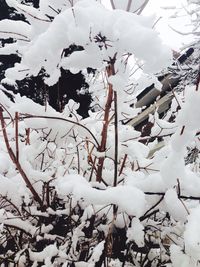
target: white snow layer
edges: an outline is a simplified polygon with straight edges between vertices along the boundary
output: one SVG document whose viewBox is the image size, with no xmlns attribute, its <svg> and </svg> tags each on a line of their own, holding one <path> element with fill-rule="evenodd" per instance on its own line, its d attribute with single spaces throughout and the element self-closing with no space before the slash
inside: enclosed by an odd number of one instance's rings
<svg viewBox="0 0 200 267">
<path fill-rule="evenodd" d="M 187 218 L 187 213 L 186 208 L 179 198 L 178 197 L 176 192 L 174 189 L 170 189 L 165 193 L 165 197 L 164 198 L 167 210 L 172 217 L 176 220 L 185 222 Z"/>
<path fill-rule="evenodd" d="M 111 187 L 104 190 L 95 189 L 91 187 L 90 183 L 87 182 L 85 178 L 79 175 L 67 175 L 64 177 L 58 178 L 56 182 L 57 188 L 58 193 L 62 195 L 62 196 L 66 196 L 73 193 L 73 197 L 77 200 L 84 199 L 88 204 L 101 205 L 105 205 L 114 204 L 118 206 L 121 211 L 125 212 L 130 215 L 133 215 L 139 217 L 144 213 L 146 202 L 144 193 L 139 189 L 135 187 L 131 186 L 123 186 Z"/>
<path fill-rule="evenodd" d="M 127 234 L 127 242 L 131 241 L 135 241 L 135 243 L 136 243 L 138 247 L 143 247 L 145 243 L 144 240 L 144 227 L 141 223 L 138 218 L 133 218 L 131 223 L 131 227 L 129 229 L 128 227 Z"/>
<path fill-rule="evenodd" d="M 185 247 L 187 254 L 191 256 L 194 259 L 199 260 L 200 250 L 200 226 L 199 222 L 200 218 L 200 206 L 197 207 L 193 209 L 188 217 L 188 222 L 187 222 L 185 231 L 184 235 L 185 243 Z"/>
</svg>

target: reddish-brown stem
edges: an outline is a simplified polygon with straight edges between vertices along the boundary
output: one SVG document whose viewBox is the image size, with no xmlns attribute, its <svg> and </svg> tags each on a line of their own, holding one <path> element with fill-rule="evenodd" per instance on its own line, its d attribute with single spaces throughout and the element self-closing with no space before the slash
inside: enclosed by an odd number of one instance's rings
<svg viewBox="0 0 200 267">
<path fill-rule="evenodd" d="M 26 131 L 26 136 L 25 145 L 30 145 L 30 128 L 28 128 L 24 131 Z"/>
<path fill-rule="evenodd" d="M 27 14 L 31 17 L 37 20 L 38 20 L 45 22 L 52 22 L 50 20 L 39 18 L 34 15 L 33 15 L 25 10 L 19 7 L 16 8 Z"/>
<path fill-rule="evenodd" d="M 119 175 L 118 173 L 119 177 L 121 175 L 125 165 L 127 157 L 127 154 L 125 154 L 121 167 L 119 171 Z"/>
<path fill-rule="evenodd" d="M 114 165 L 114 181 L 113 186 L 116 186 L 117 185 L 118 171 L 118 115 L 117 98 L 117 93 L 118 92 L 114 91 L 114 102 L 115 118 L 115 148 Z"/>
<path fill-rule="evenodd" d="M 102 131 L 101 136 L 102 136 L 101 143 L 98 149 L 99 152 L 105 152 L 106 148 L 107 135 L 109 123 L 109 116 L 113 99 L 113 87 L 111 83 L 109 83 L 108 86 L 108 94 L 106 103 L 105 107 L 104 118 L 104 122 Z M 105 156 L 99 158 L 97 168 L 97 172 L 96 181 L 101 182 L 102 177 L 102 173 Z M 108 67 L 107 68 L 107 73 L 108 77 L 114 74 L 114 64 L 112 64 Z"/>
<path fill-rule="evenodd" d="M 16 150 L 16 160 L 19 161 L 19 143 L 18 140 L 19 142 L 18 137 L 18 125 L 19 119 L 18 112 L 16 112 L 15 115 L 15 136 Z"/>
<path fill-rule="evenodd" d="M 42 210 L 44 210 L 44 208 L 42 200 L 38 194 L 29 180 L 27 176 L 21 166 L 21 165 L 17 159 L 17 158 L 12 149 L 10 146 L 7 134 L 6 127 L 3 115 L 3 111 L 1 107 L 0 108 L 0 118 L 2 129 L 4 139 L 8 153 L 11 159 L 15 165 L 21 175 L 27 186 L 31 192 L 34 198 L 39 204 Z"/>
<path fill-rule="evenodd" d="M 92 181 L 92 177 L 94 172 L 95 169 L 96 171 L 96 166 L 95 166 L 97 158 L 96 156 L 93 161 L 91 156 L 90 162 L 91 160 L 92 165 L 92 169 L 90 174 L 89 181 L 90 183 Z"/>
<path fill-rule="evenodd" d="M 6 34 L 10 34 L 15 35 L 26 39 L 19 39 L 25 41 L 30 42 L 30 39 L 26 36 L 19 33 L 12 32 L 8 31 L 0 31 L 0 33 Z"/>
</svg>

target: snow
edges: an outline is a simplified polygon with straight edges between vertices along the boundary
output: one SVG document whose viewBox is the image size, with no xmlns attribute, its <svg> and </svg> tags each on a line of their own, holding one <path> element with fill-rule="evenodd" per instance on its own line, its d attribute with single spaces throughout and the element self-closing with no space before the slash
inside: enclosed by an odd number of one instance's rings
<svg viewBox="0 0 200 267">
<path fill-rule="evenodd" d="M 185 171 L 184 165 L 185 165 L 184 161 L 184 157 L 186 152 L 186 148 L 191 142 L 194 138 L 196 131 L 200 128 L 199 121 L 199 116 L 200 112 L 199 107 L 199 99 L 200 95 L 199 91 L 196 91 L 194 86 L 187 88 L 186 93 L 185 99 L 186 99 L 181 111 L 178 115 L 176 121 L 177 128 L 174 134 L 171 139 L 171 151 L 167 159 L 163 163 L 161 169 L 161 173 L 164 181 L 169 188 L 171 186 L 177 183 L 177 179 L 184 180 L 186 176 Z"/>
<path fill-rule="evenodd" d="M 103 59 L 99 50 L 96 46 L 92 45 L 87 45 L 89 46 L 86 46 L 84 51 L 77 51 L 69 56 L 70 57 L 63 58 L 60 65 L 62 67 L 65 69 L 69 69 L 69 67 L 72 68 L 77 69 L 77 72 L 88 67 L 95 69 L 97 68 L 97 69 L 101 67 Z"/>
<path fill-rule="evenodd" d="M 90 263 L 94 263 L 93 264 L 99 261 L 101 255 L 103 250 L 104 250 L 105 242 L 106 241 L 101 241 L 94 249 L 90 258 L 89 261 L 89 266 L 94 266 L 96 265 L 91 265 Z"/>
<path fill-rule="evenodd" d="M 184 158 L 180 156 L 180 153 L 177 153 L 173 151 L 168 156 L 168 158 L 163 161 L 161 168 L 161 174 L 164 182 L 167 188 L 169 188 L 176 184 L 178 179 L 181 181 L 184 177 L 185 176 L 184 163 Z"/>
<path fill-rule="evenodd" d="M 30 23 L 34 23 L 34 20 L 38 20 L 44 22 L 50 22 L 50 21 L 42 12 L 35 8 L 31 6 L 27 5 L 20 4 L 19 1 L 15 0 L 6 0 L 7 5 L 14 8 L 19 12 L 25 15 L 26 15 L 26 17 Z M 40 24 L 42 25 L 41 22 Z"/>
<path fill-rule="evenodd" d="M 129 141 L 122 143 L 122 148 L 121 148 L 124 153 L 129 155 L 134 159 L 138 159 L 143 158 L 148 156 L 149 152 L 149 148 L 141 143 L 137 142 L 138 141 L 129 140 Z"/>
<path fill-rule="evenodd" d="M 1 161 L 0 170 L 0 174 L 4 174 L 7 173 L 10 167 L 10 163 L 9 159 L 6 155 L 0 154 L 0 163 Z"/>
<path fill-rule="evenodd" d="M 184 253 L 181 249 L 181 248 L 174 244 L 170 247 L 170 251 L 173 265 L 173 267 L 179 267 L 181 266 L 190 267 L 194 266 L 191 261 L 188 255 L 184 254 Z M 193 263 L 194 265 L 194 262 Z"/>
<path fill-rule="evenodd" d="M 0 193 L 1 197 L 5 197 L 5 199 L 7 198 L 12 202 L 19 208 L 22 203 L 22 195 L 24 198 L 27 193 L 26 188 L 24 188 L 24 185 L 22 180 L 21 182 L 21 177 L 15 173 L 12 178 L 9 178 L 4 176 L 2 176 L 6 174 L 4 172 L 3 175 L 0 175 L 1 181 Z M 9 175 L 11 167 L 8 169 L 7 170 Z M 12 193 L 15 192 L 14 194 Z"/>
<path fill-rule="evenodd" d="M 101 190 L 93 188 L 91 186 L 85 179 L 85 178 L 79 175 L 68 175 L 57 179 L 56 184 L 58 193 L 62 196 L 66 196 L 72 194 L 77 201 L 81 199 L 85 200 L 87 204 L 103 205 L 114 204 L 118 206 L 121 211 L 125 212 L 130 215 L 133 215 L 139 217 L 143 214 L 145 206 L 145 197 L 143 192 L 135 187 L 129 186 L 118 186 L 114 188 L 110 187 L 105 190 Z"/>
<path fill-rule="evenodd" d="M 185 245 L 186 252 L 194 259 L 197 260 L 199 259 L 200 247 L 200 228 L 199 224 L 200 214 L 200 208 L 199 206 L 191 210 L 189 217 L 188 215 L 188 221 L 186 225 L 186 228 L 184 233 Z"/>
<path fill-rule="evenodd" d="M 185 96 L 186 100 L 184 104 L 183 102 L 182 108 L 182 112 L 178 115 L 177 119 L 177 123 L 180 125 L 185 125 L 186 129 L 186 130 L 191 131 L 199 130 L 200 126 L 199 122 L 200 120 L 200 108 L 199 104 L 200 98 L 200 91 L 198 90 L 196 90 L 195 86 L 186 86 L 185 91 Z"/>
<path fill-rule="evenodd" d="M 185 164 L 188 148 L 199 148 L 197 133 L 200 129 L 200 94 L 194 85 L 187 86 L 183 101 L 177 96 L 181 103 L 181 108 L 174 122 L 168 122 L 169 114 L 162 120 L 157 112 L 149 118 L 154 125 L 149 136 L 143 136 L 129 125 L 124 125 L 124 121 L 136 116 L 141 110 L 134 107 L 137 95 L 142 86 L 153 82 L 158 90 L 163 86 L 153 74 L 170 65 L 172 56 L 169 48 L 162 44 L 160 37 L 152 28 L 155 18 L 136 15 L 145 1 L 131 1 L 130 12 L 126 12 L 128 1 L 113 0 L 116 10 L 108 9 L 98 1 L 91 0 L 69 1 L 44 0 L 38 9 L 14 0 L 6 0 L 7 4 L 25 16 L 28 22 L 5 20 L 0 21 L 0 38 L 14 37 L 15 42 L 0 48 L 0 54 L 20 53 L 21 61 L 5 71 L 5 78 L 0 82 L 10 85 L 16 85 L 16 81 L 22 80 L 26 77 L 37 76 L 42 69 L 45 73 L 44 82 L 51 87 L 60 80 L 61 68 L 75 73 L 82 71 L 86 76 L 92 100 L 89 118 L 83 119 L 76 113 L 80 105 L 71 99 L 60 114 L 48 105 L 44 107 L 25 97 L 18 95 L 13 96 L 13 103 L 4 93 L 6 88 L 0 87 L 0 104 L 3 111 L 2 126 L 5 122 L 4 131 L 0 130 L 0 227 L 2 238 L 0 247 L 11 230 L 17 242 L 21 232 L 26 240 L 25 244 L 17 243 L 15 254 L 15 262 L 25 266 L 28 252 L 32 266 L 67 266 L 68 262 L 80 267 L 94 267 L 107 247 L 108 241 L 111 237 L 113 253 L 115 253 L 115 245 L 121 246 L 120 234 L 115 238 L 116 232 L 124 231 L 126 249 L 120 247 L 122 255 L 126 251 L 131 254 L 132 263 L 127 262 L 124 266 L 137 266 L 150 264 L 157 266 L 171 260 L 171 267 L 194 267 L 199 260 L 200 250 L 200 231 L 199 226 L 200 206 L 194 197 L 199 197 L 200 187 L 199 171 L 194 171 L 194 164 Z M 117 109 L 113 100 L 106 119 L 105 113 L 108 93 L 111 88 L 117 97 Z M 163 140 L 164 147 L 149 156 L 160 135 L 169 135 Z M 19 164 L 41 200 L 42 204 L 37 199 L 20 171 Z M 65 49 L 71 45 L 81 46 L 80 50 L 74 51 L 65 57 Z M 149 251 L 137 257 L 133 243 L 140 247 Z M 142 74 L 139 80 L 132 73 L 137 68 L 130 65 L 134 62 L 141 70 Z M 113 259 L 111 254 L 110 266 L 120 267 L 124 264 L 118 259 Z M 86 73 L 88 67 L 96 69 L 94 76 Z M 40 251 L 36 249 L 39 242 L 46 242 Z M 17 111 L 20 118 L 17 125 L 14 119 Z M 174 101 L 171 112 L 176 112 L 177 105 Z M 106 135 L 105 148 L 102 152 L 101 145 Z M 102 171 L 99 181 L 96 176 L 99 170 Z M 159 249 L 149 247 L 152 241 Z M 145 139 L 156 139 L 150 144 Z M 101 132 L 106 124 L 108 129 Z M 118 150 L 113 143 L 118 142 Z M 118 125 L 118 136 L 115 134 Z"/>
<path fill-rule="evenodd" d="M 187 220 L 187 216 L 188 214 L 186 208 L 183 203 L 182 203 L 180 199 L 178 199 L 177 192 L 173 189 L 168 189 L 165 194 L 164 201 L 165 199 L 166 208 L 169 213 L 175 220 L 184 222 Z"/>
<path fill-rule="evenodd" d="M 127 233 L 127 242 L 129 242 L 133 240 L 137 245 L 139 247 L 143 247 L 145 245 L 144 238 L 144 227 L 137 218 L 133 218 L 132 223 L 131 221 L 131 226 L 132 227 L 128 228 Z"/>
<path fill-rule="evenodd" d="M 40 252 L 36 252 L 32 251 L 29 249 L 29 251 L 30 259 L 35 262 L 43 262 L 45 260 L 51 260 L 51 258 L 56 256 L 58 254 L 58 250 L 55 244 L 51 245 L 50 245 L 45 248 Z"/>
<path fill-rule="evenodd" d="M 161 176 L 159 173 L 155 173 L 145 176 L 144 173 L 140 172 L 130 173 L 127 172 L 127 176 L 125 180 L 125 184 L 135 186 L 145 192 L 164 192 L 165 190 L 165 184 L 164 184 Z"/>
<path fill-rule="evenodd" d="M 11 213 L 7 212 L 3 209 L 1 209 L 0 212 L 0 222 L 7 226 L 10 226 L 15 228 L 20 229 L 24 232 L 30 234 L 32 236 L 36 235 L 37 231 L 37 228 L 31 224 L 31 223 L 27 221 L 23 221 L 22 219 L 18 218 L 17 217 L 12 215 Z"/>
<path fill-rule="evenodd" d="M 0 21 L 0 38 L 6 39 L 9 38 L 19 39 L 23 39 L 26 41 L 30 41 L 30 36 L 31 26 L 27 23 L 20 21 L 15 21 L 7 19 Z"/>
</svg>

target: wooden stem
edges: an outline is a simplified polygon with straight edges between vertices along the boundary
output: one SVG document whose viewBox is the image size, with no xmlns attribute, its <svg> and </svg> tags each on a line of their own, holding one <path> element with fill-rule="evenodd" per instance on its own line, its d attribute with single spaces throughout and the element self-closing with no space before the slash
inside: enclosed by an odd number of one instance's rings
<svg viewBox="0 0 200 267">
<path fill-rule="evenodd" d="M 113 88 L 112 84 L 109 83 L 108 86 L 108 94 L 106 103 L 105 107 L 104 118 L 104 122 L 102 131 L 101 136 L 102 136 L 101 143 L 98 149 L 99 152 L 105 152 L 106 148 L 107 135 L 109 123 L 109 116 L 113 99 Z M 97 182 L 101 182 L 102 177 L 102 173 L 104 161 L 105 157 L 103 156 L 99 158 L 97 166 L 97 173 L 96 180 Z M 109 77 L 114 74 L 114 63 L 107 67 L 107 71 L 108 77 Z"/>
<path fill-rule="evenodd" d="M 114 91 L 114 102 L 115 118 L 115 149 L 114 166 L 114 182 L 113 186 L 116 186 L 117 185 L 118 171 L 118 114 L 117 97 L 117 93 L 118 92 Z"/>
</svg>

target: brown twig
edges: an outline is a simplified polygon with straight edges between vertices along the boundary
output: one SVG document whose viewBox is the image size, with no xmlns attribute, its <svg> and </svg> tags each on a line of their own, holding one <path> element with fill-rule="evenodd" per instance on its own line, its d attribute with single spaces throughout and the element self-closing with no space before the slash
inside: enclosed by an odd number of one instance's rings
<svg viewBox="0 0 200 267">
<path fill-rule="evenodd" d="M 6 106 L 1 103 L 0 104 L 0 108 L 1 106 L 3 110 L 7 113 L 8 113 L 9 117 L 8 119 L 11 119 L 12 123 L 14 123 L 14 120 L 11 114 L 7 108 L 5 107 Z"/>
<path fill-rule="evenodd" d="M 122 174 L 123 169 L 124 169 L 127 157 L 127 154 L 125 154 L 121 167 L 119 171 L 118 177 L 119 176 Z"/>
<path fill-rule="evenodd" d="M 64 118 L 53 116 L 46 116 L 38 115 L 24 114 L 20 114 L 22 115 L 21 119 L 28 119 L 33 118 L 33 119 L 37 118 L 50 119 L 55 120 L 59 120 L 71 123 L 83 128 L 91 135 L 95 142 L 98 147 L 99 145 L 99 144 L 96 138 L 92 132 L 85 126 L 80 123 Z"/>
<path fill-rule="evenodd" d="M 16 150 L 16 160 L 19 161 L 19 147 L 18 132 L 18 128 L 19 116 L 17 111 L 15 114 L 15 136 Z"/>
<path fill-rule="evenodd" d="M 23 9 L 19 7 L 16 8 L 18 9 L 26 14 L 27 14 L 31 17 L 37 20 L 39 20 L 45 22 L 52 22 L 50 20 L 39 18 L 34 15 L 31 14 Z"/>
<path fill-rule="evenodd" d="M 140 217 L 140 221 L 142 221 L 149 217 L 150 215 L 151 213 L 152 215 L 152 210 L 153 210 L 161 203 L 164 198 L 164 195 L 162 195 L 160 199 L 148 210 L 146 211 L 144 215 Z"/>
<path fill-rule="evenodd" d="M 115 124 L 115 148 L 114 165 L 114 181 L 113 186 L 116 186 L 117 185 L 118 171 L 118 114 L 117 97 L 117 93 L 118 92 L 114 91 L 114 102 L 115 118 L 114 122 Z"/>
<path fill-rule="evenodd" d="M 97 157 L 95 155 L 94 161 L 91 156 L 90 161 L 92 164 L 92 169 L 90 174 L 89 181 L 90 183 L 92 181 L 92 177 L 95 169 L 97 171 L 95 164 L 96 164 Z"/>
<path fill-rule="evenodd" d="M 27 128 L 25 129 L 26 133 L 25 145 L 30 145 L 30 128 Z"/>
<path fill-rule="evenodd" d="M 26 39 L 21 39 L 21 38 L 18 40 L 24 40 L 22 41 L 30 42 L 30 39 L 26 36 L 22 34 L 8 31 L 0 31 L 0 33 L 7 34 L 11 34 L 15 36 L 15 35 L 21 37 L 25 38 Z"/>
<path fill-rule="evenodd" d="M 10 205 L 17 211 L 19 216 L 21 216 L 21 213 L 17 206 L 12 202 L 11 203 L 11 199 L 10 201 L 7 197 L 0 195 L 0 199 L 1 198 L 5 201 L 9 203 L 9 205 Z M 2 205 L 1 206 L 2 208 Z"/>
</svg>

